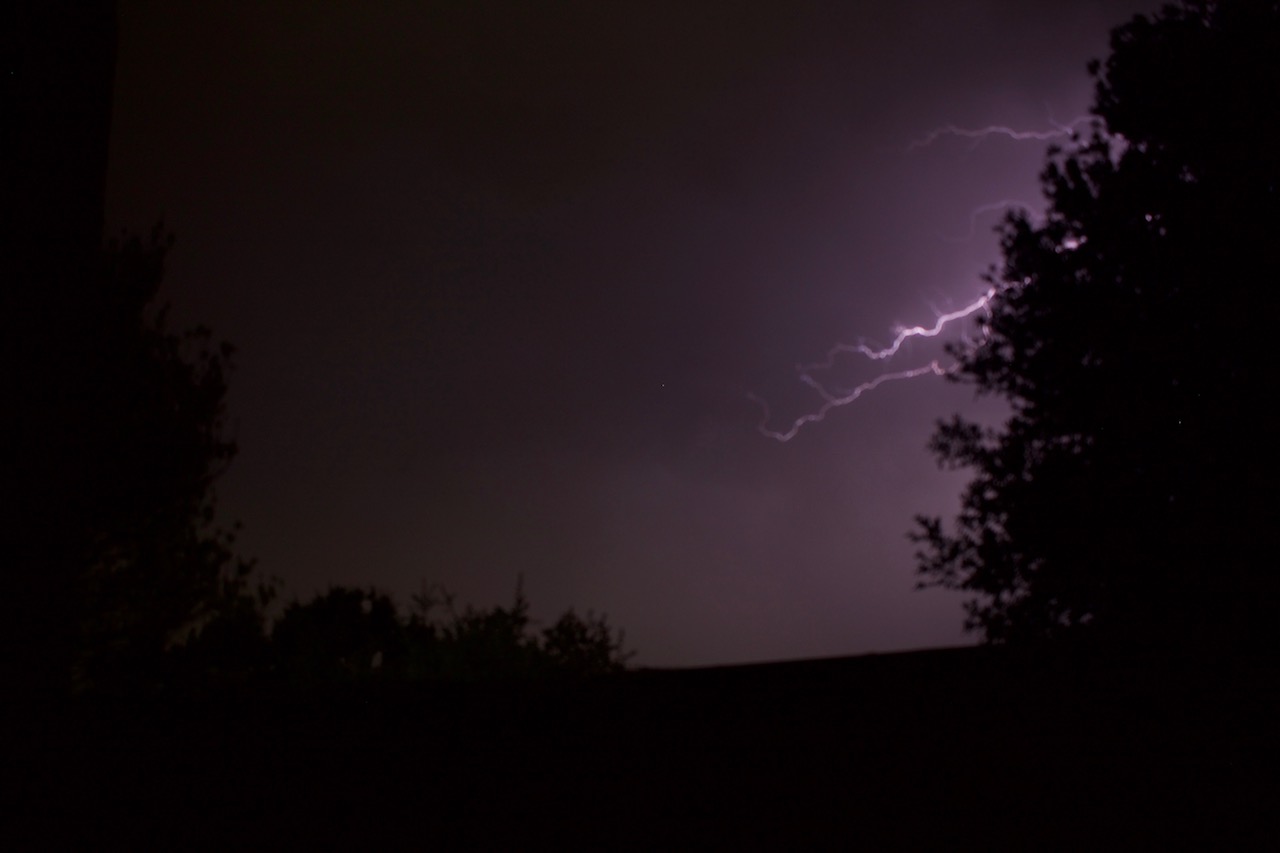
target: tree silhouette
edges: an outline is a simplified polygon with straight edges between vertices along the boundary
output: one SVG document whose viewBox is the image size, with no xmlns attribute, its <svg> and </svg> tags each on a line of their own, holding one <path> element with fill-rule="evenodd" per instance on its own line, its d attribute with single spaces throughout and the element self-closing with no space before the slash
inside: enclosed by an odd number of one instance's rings
<svg viewBox="0 0 1280 853">
<path fill-rule="evenodd" d="M 595 676 L 624 670 L 631 653 L 624 650 L 624 632 L 615 633 L 605 617 L 589 613 L 584 620 L 571 608 L 541 632 L 535 632 L 521 578 L 511 607 L 476 608 L 469 605 L 459 611 L 455 606 L 453 594 L 439 587 L 426 588 L 413 598 L 413 608 L 405 628 L 410 640 L 410 678 L 439 678 L 457 680 L 485 680 L 537 677 L 549 675 Z"/>
<path fill-rule="evenodd" d="M 390 597 L 376 589 L 334 587 L 307 602 L 290 604 L 269 637 L 277 676 L 285 682 L 300 685 L 319 685 L 370 681 L 506 681 L 557 676 L 594 676 L 623 670 L 630 654 L 623 650 L 623 635 L 613 631 L 604 617 L 590 614 L 583 619 L 570 608 L 550 627 L 535 633 L 529 603 L 518 583 L 513 603 L 509 606 L 456 608 L 453 595 L 439 587 L 430 587 L 414 597 L 408 618 L 402 617 Z"/>
<path fill-rule="evenodd" d="M 999 430 L 954 418 L 940 424 L 930 445 L 943 465 L 975 470 L 952 531 L 936 518 L 921 517 L 916 532 L 921 583 L 970 592 L 967 627 L 996 642 L 1067 635 L 1089 625 L 1094 636 L 1152 640 L 1257 640 L 1274 613 L 1278 592 L 1269 533 L 1275 528 L 1274 474 L 1275 381 L 1269 349 L 1280 269 L 1280 3 L 1189 1 L 1115 29 L 1108 61 L 1089 66 L 1096 79 L 1094 131 L 1065 152 L 1053 150 L 1042 180 L 1049 207 L 1042 222 L 1015 212 L 1002 225 L 1003 268 L 988 275 L 996 290 L 977 343 L 952 349 L 959 363 L 955 378 L 1008 401 L 1013 413 Z"/>
<path fill-rule="evenodd" d="M 160 674 L 167 649 L 220 618 L 255 608 L 261 601 L 250 588 L 251 565 L 233 554 L 235 532 L 216 526 L 213 483 L 235 454 L 235 444 L 225 436 L 225 397 L 231 347 L 214 344 L 206 328 L 179 333 L 168 330 L 165 310 L 154 305 L 172 238 L 158 226 L 148 240 L 131 237 L 111 242 L 102 253 L 98 273 L 64 277 L 39 295 L 36 309 L 7 322 L 25 327 L 13 337 L 21 351 L 9 355 L 26 370 L 18 392 L 23 417 L 15 439 L 21 449 L 5 488 L 14 510 L 9 570 L 39 583 L 22 581 L 33 594 L 25 604 L 36 614 L 31 645 L 44 649 L 54 682 L 82 687 L 138 685 Z"/>
<path fill-rule="evenodd" d="M 511 607 L 496 606 L 485 610 L 469 605 L 459 612 L 454 608 L 452 595 L 441 592 L 442 601 L 449 613 L 449 617 L 437 625 L 439 642 L 435 645 L 440 663 L 440 673 L 447 678 L 457 679 L 526 677 L 539 672 L 539 651 L 535 639 L 528 634 L 531 621 L 529 603 L 523 592 L 523 583 L 519 581 Z"/>
<path fill-rule="evenodd" d="M 630 653 L 624 651 L 624 634 L 620 631 L 616 637 L 604 617 L 590 612 L 584 617 L 580 616 L 571 608 L 542 632 L 541 649 L 552 667 L 562 671 L 580 675 L 591 675 L 619 671 L 625 668 Z"/>
<path fill-rule="evenodd" d="M 405 637 L 391 598 L 374 589 L 364 590 L 335 586 L 306 604 L 296 602 L 288 607 L 271 633 L 276 659 L 287 677 L 306 683 L 328 683 L 366 678 L 396 669 L 404 655 Z"/>
</svg>

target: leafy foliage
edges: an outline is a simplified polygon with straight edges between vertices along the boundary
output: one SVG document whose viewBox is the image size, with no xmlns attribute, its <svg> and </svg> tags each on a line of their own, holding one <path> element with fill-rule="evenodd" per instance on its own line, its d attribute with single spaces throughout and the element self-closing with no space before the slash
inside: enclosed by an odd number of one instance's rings
<svg viewBox="0 0 1280 853">
<path fill-rule="evenodd" d="M 1274 501 L 1262 499 L 1275 479 L 1270 342 L 1280 264 L 1280 72 L 1280 6 L 1273 2 L 1193 0 L 1116 29 L 1108 62 L 1090 66 L 1097 79 L 1093 132 L 1066 151 L 1054 151 L 1042 178 L 1049 208 L 1042 223 L 1016 212 L 1003 223 L 1003 267 L 988 276 L 997 289 L 976 345 L 952 348 L 960 366 L 955 378 L 1009 401 L 1013 413 L 999 430 L 953 418 L 940 424 L 931 445 L 943 465 L 974 470 L 952 532 L 938 518 L 920 518 L 915 534 L 922 583 L 970 592 L 968 627 L 997 642 L 1056 637 L 1089 625 L 1106 635 L 1149 639 L 1253 637 L 1263 630 L 1279 599 L 1267 534 L 1275 525 Z"/>
</svg>

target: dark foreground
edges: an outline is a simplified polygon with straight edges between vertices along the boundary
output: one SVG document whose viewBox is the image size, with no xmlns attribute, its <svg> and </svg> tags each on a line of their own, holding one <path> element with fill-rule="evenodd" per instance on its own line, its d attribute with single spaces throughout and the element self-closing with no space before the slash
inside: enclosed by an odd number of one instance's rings
<svg viewBox="0 0 1280 853">
<path fill-rule="evenodd" d="M 638 672 L 590 683 L 391 688 L 303 693 L 265 690 L 146 706 L 114 703 L 47 713 L 24 733 L 10 769 L 20 780 L 18 849 L 371 848 L 385 844 L 422 849 L 938 849 L 1203 850 L 1278 849 L 1277 696 L 1275 661 L 1214 658 L 1183 664 L 1092 654 L 1016 655 L 994 649 L 964 649 L 722 669 Z"/>
</svg>

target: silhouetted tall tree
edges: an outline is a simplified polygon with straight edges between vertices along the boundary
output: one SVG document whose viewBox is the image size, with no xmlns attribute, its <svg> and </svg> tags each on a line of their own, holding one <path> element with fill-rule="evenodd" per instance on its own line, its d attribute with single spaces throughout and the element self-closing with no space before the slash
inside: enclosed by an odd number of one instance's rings
<svg viewBox="0 0 1280 853">
<path fill-rule="evenodd" d="M 1272 534 L 1276 531 L 1274 321 L 1280 273 L 1280 9 L 1276 2 L 1189 0 L 1115 29 L 1108 61 L 1089 67 L 1096 80 L 1095 129 L 1065 152 L 1053 151 L 1042 179 L 1049 206 L 1043 221 L 1012 213 L 1003 224 L 1003 268 L 989 275 L 997 290 L 977 344 L 952 348 L 960 363 L 955 378 L 1009 401 L 1013 413 L 1000 430 L 955 418 L 940 424 L 931 446 L 944 465 L 975 470 L 953 531 L 934 518 L 917 519 L 921 583 L 970 592 L 968 626 L 994 642 L 1053 637 L 1091 624 L 1095 634 L 1150 639 L 1249 639 L 1270 633 L 1278 598 Z"/>
<path fill-rule="evenodd" d="M 103 206 L 116 41 L 114 0 L 21 0 L 8 6 L 0 36 L 0 372 L 0 441 L 7 455 L 0 476 L 0 621 L 6 682 L 14 687 L 65 689 L 74 669 L 84 681 L 101 683 L 148 671 L 184 626 L 204 624 L 217 613 L 234 611 L 242 624 L 256 603 L 246 586 L 248 567 L 230 554 L 230 533 L 214 527 L 211 482 L 235 451 L 222 432 L 227 350 L 211 345 L 207 333 L 176 334 L 168 330 L 154 303 L 169 239 L 157 231 L 150 242 L 130 238 L 102 249 Z"/>
<path fill-rule="evenodd" d="M 157 676 L 165 650 L 210 621 L 255 603 L 248 564 L 233 554 L 234 533 L 215 524 L 213 482 L 233 457 L 236 445 L 225 436 L 224 404 L 230 347 L 213 344 L 206 329 L 172 333 L 155 301 L 170 240 L 158 227 L 148 242 L 135 237 L 111 243 L 102 253 L 99 271 L 45 284 L 38 302 L 44 310 L 5 319 L 14 329 L 7 366 L 24 371 L 14 384 L 20 417 L 12 434 L 15 454 L 4 485 L 8 516 L 6 570 L 14 586 L 25 590 L 30 623 L 24 641 L 41 660 L 54 684 L 119 685 Z"/>
</svg>

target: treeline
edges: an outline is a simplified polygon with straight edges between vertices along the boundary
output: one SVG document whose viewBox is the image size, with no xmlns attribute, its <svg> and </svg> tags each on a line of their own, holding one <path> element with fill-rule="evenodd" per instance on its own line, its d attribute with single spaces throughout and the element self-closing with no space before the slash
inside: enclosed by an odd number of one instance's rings
<svg viewBox="0 0 1280 853">
<path fill-rule="evenodd" d="M 460 608 L 444 589 L 424 590 L 403 613 L 384 590 L 340 587 L 287 606 L 275 621 L 267 617 L 279 588 L 236 550 L 238 524 L 223 524 L 216 510 L 215 482 L 237 453 L 226 427 L 225 399 L 234 350 L 203 328 L 173 331 L 158 295 L 172 236 L 158 225 L 148 239 L 133 235 L 110 241 L 85 268 L 29 290 L 34 306 L 0 318 L 23 383 L 11 394 L 21 415 L 11 443 L 24 451 L 0 487 L 9 522 L 3 575 L 13 592 L 7 598 L 11 683 L 37 706 L 46 695 L 152 695 L 268 682 L 291 685 L 438 680 L 462 681 L 596 675 L 621 669 L 629 656 L 604 617 L 568 611 L 546 627 L 534 621 L 521 588 L 510 607 Z"/>
<path fill-rule="evenodd" d="M 414 596 L 403 612 L 388 593 L 374 588 L 335 586 L 305 602 L 294 600 L 270 626 L 261 605 L 248 597 L 170 647 L 144 677 L 158 690 L 202 689 L 270 684 L 288 687 L 313 687 L 380 682 L 465 682 L 587 677 L 622 671 L 631 655 L 624 647 L 624 633 L 611 627 L 605 617 L 589 611 L 583 616 L 571 608 L 546 626 L 534 619 L 520 583 L 510 606 L 458 607 L 454 596 L 442 587 L 431 587 Z M 133 679 L 115 678 L 106 686 L 126 684 Z M 129 692 L 146 686 L 134 683 Z"/>
</svg>

